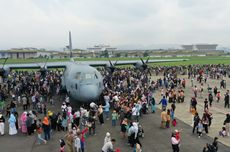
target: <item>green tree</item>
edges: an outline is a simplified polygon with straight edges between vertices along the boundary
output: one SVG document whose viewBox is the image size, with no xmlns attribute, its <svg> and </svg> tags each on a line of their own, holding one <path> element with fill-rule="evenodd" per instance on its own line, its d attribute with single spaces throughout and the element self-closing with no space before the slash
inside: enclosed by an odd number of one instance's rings
<svg viewBox="0 0 230 152">
<path fill-rule="evenodd" d="M 121 58 L 121 53 L 116 53 L 115 56 L 119 58 L 120 56 Z"/>
<path fill-rule="evenodd" d="M 149 56 L 149 54 L 146 50 L 143 54 L 143 57 L 145 57 Z"/>
</svg>

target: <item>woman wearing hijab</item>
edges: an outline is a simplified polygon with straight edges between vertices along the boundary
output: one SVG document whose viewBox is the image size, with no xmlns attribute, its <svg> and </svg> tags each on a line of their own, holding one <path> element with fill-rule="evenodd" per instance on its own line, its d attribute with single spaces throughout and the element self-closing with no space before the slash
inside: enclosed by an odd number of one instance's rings
<svg viewBox="0 0 230 152">
<path fill-rule="evenodd" d="M 20 118 L 21 122 L 21 129 L 22 133 L 27 133 L 27 128 L 26 124 L 27 116 L 27 112 L 23 112 Z"/>
<path fill-rule="evenodd" d="M 4 135 L 5 123 L 5 119 L 2 114 L 1 112 L 0 115 L 0 135 Z"/>
<path fill-rule="evenodd" d="M 8 119 L 9 125 L 9 135 L 13 135 L 17 134 L 17 131 L 15 123 L 16 123 L 16 119 L 14 115 L 11 113 L 10 116 L 9 121 Z"/>
</svg>

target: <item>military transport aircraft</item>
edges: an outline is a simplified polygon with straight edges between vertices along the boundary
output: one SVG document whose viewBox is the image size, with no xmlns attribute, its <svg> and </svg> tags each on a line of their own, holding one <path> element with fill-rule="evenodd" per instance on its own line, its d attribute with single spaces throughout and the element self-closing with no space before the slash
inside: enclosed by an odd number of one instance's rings
<svg viewBox="0 0 230 152">
<path fill-rule="evenodd" d="M 108 65 L 108 61 L 83 61 L 80 63 L 72 61 L 68 62 L 50 62 L 46 63 L 45 67 L 38 66 L 42 64 L 43 63 L 37 64 L 33 63 L 19 64 L 4 64 L 0 70 L 0 74 L 3 75 L 7 75 L 7 74 L 10 70 L 17 69 L 39 69 L 44 72 L 48 68 L 63 68 L 65 69 L 63 74 L 62 83 L 62 87 L 66 89 L 73 101 L 80 102 L 88 102 L 97 101 L 104 88 L 103 82 L 103 78 L 100 72 L 95 68 L 93 67 L 98 66 L 104 66 L 108 69 L 114 70 L 115 66 L 124 65 L 137 65 L 139 66 L 135 66 L 141 70 L 148 68 L 146 62 L 140 62 L 137 60 L 131 60 L 129 61 L 118 61 L 115 65 L 111 63 L 111 61 L 110 60 L 111 65 Z M 148 60 L 147 64 L 148 63 L 169 62 L 185 61 L 182 59 L 178 59 L 172 60 L 174 59 L 170 60 Z"/>
</svg>

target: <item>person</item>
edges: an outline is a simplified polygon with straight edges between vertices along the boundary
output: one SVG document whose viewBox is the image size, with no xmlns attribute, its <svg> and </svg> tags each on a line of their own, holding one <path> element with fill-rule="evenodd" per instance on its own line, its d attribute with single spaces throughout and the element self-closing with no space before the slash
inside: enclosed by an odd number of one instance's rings
<svg viewBox="0 0 230 152">
<path fill-rule="evenodd" d="M 117 140 L 113 139 L 112 140 L 106 143 L 102 148 L 102 152 L 112 152 L 113 150 L 114 145 L 116 141 Z"/>
<path fill-rule="evenodd" d="M 195 86 L 193 90 L 195 98 L 197 98 L 197 95 L 198 89 L 196 85 Z"/>
<path fill-rule="evenodd" d="M 88 130 L 88 128 L 83 129 L 82 131 L 78 130 L 77 132 L 81 134 L 80 136 L 81 144 L 81 152 L 84 152 L 85 148 L 85 134 Z"/>
<path fill-rule="evenodd" d="M 44 117 L 42 124 L 42 127 L 44 131 L 45 138 L 46 142 L 48 140 L 50 140 L 50 124 L 48 118 L 49 117 Z"/>
<path fill-rule="evenodd" d="M 71 152 L 73 152 L 73 140 L 74 142 L 73 132 L 71 131 L 70 130 L 66 136 L 67 147 L 68 145 L 67 149 L 69 149 L 66 151 Z"/>
<path fill-rule="evenodd" d="M 176 127 L 177 123 L 177 120 L 174 118 L 172 121 L 172 126 Z"/>
<path fill-rule="evenodd" d="M 196 112 L 194 117 L 193 120 L 193 131 L 192 132 L 194 133 L 196 128 L 197 128 L 198 123 L 200 122 L 200 118 L 198 113 Z"/>
<path fill-rule="evenodd" d="M 9 121 L 8 119 L 9 125 L 9 135 L 13 135 L 17 134 L 17 131 L 15 123 L 16 123 L 16 119 L 14 115 L 14 114 L 11 113 L 10 116 Z"/>
<path fill-rule="evenodd" d="M 171 141 L 173 152 L 179 152 L 179 146 L 180 140 L 177 140 L 175 136 L 175 133 L 172 133 L 171 140 Z"/>
<path fill-rule="evenodd" d="M 216 152 L 218 151 L 218 137 L 215 137 L 213 142 L 212 145 L 213 145 Z"/>
<path fill-rule="evenodd" d="M 153 96 L 151 102 L 151 107 L 152 113 L 155 113 L 156 109 L 155 102 L 155 98 Z"/>
<path fill-rule="evenodd" d="M 224 127 L 223 126 L 221 131 L 219 131 L 219 136 L 225 137 L 226 136 L 227 136 L 226 128 Z"/>
<path fill-rule="evenodd" d="M 131 125 L 128 131 L 129 137 L 129 142 L 131 147 L 135 147 L 133 146 L 139 141 L 138 134 L 138 123 L 137 122 L 133 122 L 132 124 L 131 122 Z"/>
<path fill-rule="evenodd" d="M 126 118 L 124 118 L 121 124 L 121 130 L 122 138 L 125 138 L 126 134 L 128 129 L 127 130 L 128 126 L 128 119 Z"/>
<path fill-rule="evenodd" d="M 100 124 L 103 125 L 104 124 L 103 111 L 102 105 L 99 105 L 98 112 L 98 116 Z"/>
<path fill-rule="evenodd" d="M 170 109 L 167 109 L 167 114 L 166 119 L 167 117 L 166 124 L 166 128 L 170 128 Z"/>
<path fill-rule="evenodd" d="M 209 106 L 212 107 L 213 97 L 212 93 L 209 93 L 208 99 L 209 101 Z"/>
<path fill-rule="evenodd" d="M 200 138 L 201 135 L 202 137 L 203 125 L 201 120 L 200 120 L 197 126 L 198 139 L 199 138 Z"/>
<path fill-rule="evenodd" d="M 163 96 L 163 97 L 159 103 L 160 104 L 162 104 L 162 110 L 166 109 L 167 105 L 167 100 L 165 96 Z"/>
<path fill-rule="evenodd" d="M 31 135 L 33 129 L 32 126 L 32 122 L 33 120 L 29 113 L 27 115 L 26 124 L 28 135 Z"/>
<path fill-rule="evenodd" d="M 22 98 L 23 109 L 24 111 L 28 109 L 28 103 L 27 98 L 23 93 Z"/>
<path fill-rule="evenodd" d="M 207 98 L 205 98 L 204 105 L 204 111 L 209 109 L 208 106 L 208 102 Z"/>
<path fill-rule="evenodd" d="M 27 112 L 23 112 L 20 119 L 21 121 L 21 129 L 22 133 L 27 133 L 27 128 L 26 124 L 27 116 Z"/>
<path fill-rule="evenodd" d="M 216 97 L 218 90 L 216 86 L 215 86 L 213 91 L 215 96 Z"/>
<path fill-rule="evenodd" d="M 227 90 L 227 93 L 226 91 L 224 99 L 225 103 L 225 109 L 226 107 L 230 108 L 229 99 L 229 90 Z"/>
<path fill-rule="evenodd" d="M 203 149 L 203 152 L 216 152 L 214 146 L 210 144 L 206 143 Z"/>
<path fill-rule="evenodd" d="M 89 135 L 96 135 L 96 131 L 95 133 L 96 129 L 95 116 L 91 116 L 93 115 L 91 113 L 88 119 L 87 124 L 89 128 Z"/>
<path fill-rule="evenodd" d="M 0 135 L 4 135 L 5 125 L 5 119 L 2 114 L 1 112 L 0 115 Z"/>
<path fill-rule="evenodd" d="M 60 144 L 60 147 L 59 152 L 64 152 L 65 148 L 65 143 L 63 139 L 61 139 L 59 140 Z"/>
<path fill-rule="evenodd" d="M 116 126 L 116 121 L 117 121 L 119 116 L 118 115 L 116 111 L 117 110 L 113 110 L 111 118 L 112 120 L 112 126 Z"/>
<path fill-rule="evenodd" d="M 161 113 L 161 128 L 165 128 L 166 126 L 167 118 L 167 114 L 164 108 L 163 111 Z"/>
<path fill-rule="evenodd" d="M 45 145 L 47 142 L 46 140 L 42 138 L 42 132 L 43 132 L 41 124 L 41 119 L 38 121 L 40 122 L 37 127 L 36 129 L 38 138 L 38 144 L 40 145 L 42 141 Z"/>
<path fill-rule="evenodd" d="M 105 137 L 104 140 L 104 145 L 108 142 L 112 141 L 111 140 L 111 137 L 109 132 L 107 132 Z"/>
<path fill-rule="evenodd" d="M 230 113 L 226 114 L 226 119 L 225 119 L 223 124 L 224 124 L 226 129 L 227 135 L 228 137 L 230 134 L 230 114 L 228 114 Z"/>
<path fill-rule="evenodd" d="M 218 91 L 216 96 L 217 98 L 217 102 L 219 102 L 221 97 L 221 95 L 220 91 Z"/>
<path fill-rule="evenodd" d="M 197 105 L 197 101 L 195 97 L 193 97 L 191 98 L 191 102 L 190 113 L 192 110 L 193 107 L 195 111 L 197 110 L 196 105 Z"/>
<path fill-rule="evenodd" d="M 108 101 L 107 103 L 106 101 L 105 106 L 101 106 L 104 108 L 104 112 L 106 120 L 109 120 L 109 113 L 110 105 Z"/>
<path fill-rule="evenodd" d="M 208 115 L 204 113 L 202 119 L 202 123 L 205 130 L 205 133 L 208 134 L 208 128 L 209 120 L 207 116 Z"/>
<path fill-rule="evenodd" d="M 80 138 L 81 134 L 80 132 L 77 132 L 77 135 L 74 139 L 74 144 L 75 152 L 81 152 L 81 142 Z"/>
</svg>

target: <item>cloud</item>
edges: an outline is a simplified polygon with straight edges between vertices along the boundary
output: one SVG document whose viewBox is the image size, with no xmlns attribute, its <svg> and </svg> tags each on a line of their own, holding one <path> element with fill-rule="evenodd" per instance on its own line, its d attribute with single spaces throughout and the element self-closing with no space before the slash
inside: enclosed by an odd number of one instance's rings
<svg viewBox="0 0 230 152">
<path fill-rule="evenodd" d="M 72 31 L 73 46 L 79 48 L 86 48 L 99 43 L 109 44 L 113 46 L 130 45 L 137 46 L 135 45 L 150 46 L 156 44 L 179 44 L 202 43 L 216 43 L 229 46 L 230 41 L 229 37 L 230 31 L 230 22 L 227 15 L 230 14 L 230 1 L 226 0 L 124 0 L 47 0 L 0 0 L 0 16 L 1 20 L 0 33 L 0 48 L 23 47 L 29 46 L 47 48 L 63 48 L 68 42 L 68 30 Z"/>
</svg>

